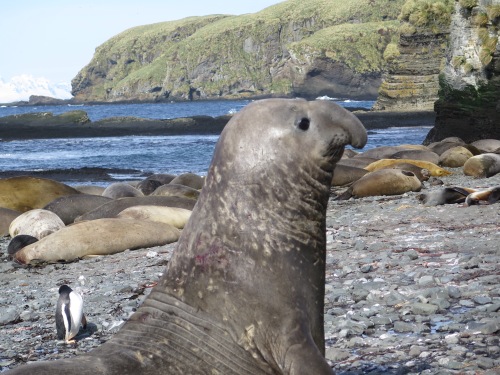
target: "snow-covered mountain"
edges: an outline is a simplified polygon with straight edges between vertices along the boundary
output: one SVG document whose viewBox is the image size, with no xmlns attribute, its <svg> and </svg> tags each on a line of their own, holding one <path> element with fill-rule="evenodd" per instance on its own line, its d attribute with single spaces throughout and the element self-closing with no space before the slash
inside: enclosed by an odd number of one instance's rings
<svg viewBox="0 0 500 375">
<path fill-rule="evenodd" d="M 68 99 L 72 98 L 71 92 L 71 87 L 70 83 L 63 82 L 61 83 L 53 83 L 48 79 L 41 77 L 33 77 L 32 75 L 22 74 L 24 75 L 15 76 L 6 82 L 0 76 L 0 103 L 7 103 L 19 101 L 27 101 L 31 95 L 47 96 L 59 99 Z"/>
</svg>

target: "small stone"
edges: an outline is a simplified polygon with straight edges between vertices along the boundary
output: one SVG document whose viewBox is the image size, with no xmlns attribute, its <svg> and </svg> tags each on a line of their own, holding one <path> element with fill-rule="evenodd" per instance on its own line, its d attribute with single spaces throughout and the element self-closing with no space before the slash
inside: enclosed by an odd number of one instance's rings
<svg viewBox="0 0 500 375">
<path fill-rule="evenodd" d="M 461 292 L 459 288 L 455 286 L 448 286 L 448 289 L 447 287 L 449 297 L 452 298 L 456 299 L 461 297 Z"/>
<path fill-rule="evenodd" d="M 20 314 L 15 307 L 10 307 L 3 311 L 0 315 L 0 326 L 1 326 L 14 323 L 18 321 L 19 319 Z"/>
<path fill-rule="evenodd" d="M 492 302 L 492 300 L 489 296 L 483 295 L 477 295 L 479 296 L 474 296 L 472 299 L 474 302 L 480 305 L 484 305 Z"/>
<path fill-rule="evenodd" d="M 494 367 L 495 366 L 495 362 L 492 358 L 484 357 L 478 357 L 476 361 L 477 365 L 482 369 L 490 369 Z"/>
<path fill-rule="evenodd" d="M 463 368 L 463 364 L 459 362 L 453 360 L 449 358 L 441 358 L 438 360 L 438 364 L 441 366 L 449 369 L 458 370 L 462 368 Z"/>
<path fill-rule="evenodd" d="M 500 310 L 500 303 L 494 303 L 494 304 L 487 306 L 486 309 L 487 312 L 496 312 Z"/>
<path fill-rule="evenodd" d="M 416 345 L 412 345 L 410 348 L 409 353 L 408 351 L 409 356 L 413 357 L 417 357 L 423 352 L 424 348 L 424 347 Z"/>
<path fill-rule="evenodd" d="M 360 252 L 364 250 L 366 246 L 366 243 L 363 241 L 359 240 L 355 243 L 353 251 L 354 250 L 356 252 Z"/>
<path fill-rule="evenodd" d="M 360 337 L 352 337 L 347 344 L 347 347 L 351 348 L 355 348 L 365 346 L 365 344 L 366 344 L 364 339 Z"/>
<path fill-rule="evenodd" d="M 393 323 L 393 322 L 389 317 L 385 316 L 375 316 L 377 317 L 372 317 L 371 320 L 375 325 L 387 325 Z"/>
<path fill-rule="evenodd" d="M 498 332 L 500 329 L 500 322 L 496 321 L 491 321 L 486 323 L 480 328 L 480 332 L 483 334 L 492 334 Z"/>
<path fill-rule="evenodd" d="M 419 255 L 417 251 L 413 249 L 411 249 L 405 252 L 405 253 L 411 260 L 415 260 L 419 258 Z"/>
<path fill-rule="evenodd" d="M 459 334 L 455 334 L 457 333 L 454 334 L 446 335 L 445 338 L 446 343 L 449 344 L 458 344 L 459 340 Z"/>
<path fill-rule="evenodd" d="M 414 326 L 413 324 L 400 321 L 398 321 L 394 323 L 394 331 L 400 333 L 414 332 Z"/>
<path fill-rule="evenodd" d="M 479 266 L 480 262 L 481 262 L 479 258 L 475 257 L 473 257 L 465 264 L 464 268 L 466 269 L 470 269 L 479 268 Z"/>
<path fill-rule="evenodd" d="M 326 359 L 336 362 L 342 361 L 347 359 L 350 355 L 348 351 L 343 350 L 335 348 L 327 348 L 325 354 Z"/>
<path fill-rule="evenodd" d="M 411 307 L 411 311 L 415 314 L 420 315 L 427 315 L 434 314 L 438 311 L 438 306 L 431 304 L 418 303 L 414 303 Z"/>
<path fill-rule="evenodd" d="M 367 264 L 365 265 L 364 265 L 360 267 L 360 271 L 363 273 L 367 273 L 371 272 L 373 268 L 371 264 Z"/>
<path fill-rule="evenodd" d="M 468 307 L 474 307 L 475 305 L 473 301 L 469 300 L 460 300 L 459 303 L 461 306 Z"/>
<path fill-rule="evenodd" d="M 431 298 L 430 303 L 439 307 L 437 308 L 440 310 L 444 310 L 448 309 L 451 305 L 450 304 L 446 299 L 438 298 L 436 299 L 432 299 Z"/>
<path fill-rule="evenodd" d="M 426 276 L 422 276 L 418 281 L 418 284 L 421 286 L 428 286 L 433 285 L 435 284 L 435 280 L 433 276 L 427 275 Z"/>
<path fill-rule="evenodd" d="M 430 357 L 432 353 L 427 351 L 424 351 L 420 353 L 419 358 L 424 359 L 429 357 L 429 355 Z"/>
</svg>

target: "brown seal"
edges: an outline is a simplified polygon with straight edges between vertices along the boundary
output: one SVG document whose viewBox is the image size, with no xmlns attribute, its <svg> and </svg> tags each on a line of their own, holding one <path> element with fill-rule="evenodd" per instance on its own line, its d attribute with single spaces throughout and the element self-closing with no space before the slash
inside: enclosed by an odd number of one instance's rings
<svg viewBox="0 0 500 375">
<path fill-rule="evenodd" d="M 463 167 L 467 160 L 473 156 L 472 152 L 471 152 L 466 148 L 462 146 L 456 146 L 451 148 L 450 148 L 442 153 L 439 157 L 439 162 L 435 163 L 443 167 L 455 168 Z"/>
<path fill-rule="evenodd" d="M 61 229 L 32 244 L 25 246 L 12 254 L 13 259 L 20 264 L 33 264 L 67 262 L 90 256 L 115 254 L 123 251 L 164 245 L 178 240 L 180 233 L 178 229 L 168 224 L 153 221 L 118 218 L 105 218 L 75 224 Z"/>
<path fill-rule="evenodd" d="M 382 169 L 368 173 L 353 183 L 349 189 L 340 195 L 337 199 L 342 200 L 348 199 L 351 197 L 355 197 L 359 198 L 363 197 L 389 195 L 397 195 L 412 191 L 416 192 L 421 190 L 422 186 L 422 183 L 414 173 L 409 171 L 397 169 Z"/>
<path fill-rule="evenodd" d="M 196 200 L 184 197 L 168 196 L 144 196 L 140 197 L 129 197 L 117 199 L 104 204 L 75 218 L 74 222 L 89 220 L 93 220 L 101 218 L 112 218 L 117 216 L 120 212 L 129 207 L 141 205 L 153 205 L 173 207 L 177 207 L 192 210 L 196 202 Z"/>
<path fill-rule="evenodd" d="M 47 374 L 171 374 L 333 374 L 324 357 L 324 328 L 323 324 L 326 244 L 326 212 L 333 170 L 347 143 L 360 148 L 366 143 L 366 131 L 358 119 L 348 111 L 331 102 L 284 99 L 268 99 L 251 103 L 232 118 L 221 133 L 202 192 L 163 276 L 143 304 L 116 335 L 93 352 L 71 359 L 27 365 L 12 373 Z"/>
<path fill-rule="evenodd" d="M 5 179 L 0 179 L 0 207 L 6 208 L 22 212 L 37 208 L 42 208 L 47 204 L 58 197 L 73 194 L 79 194 L 80 192 L 69 186 L 59 182 L 50 179 L 38 178 L 27 176 L 19 176 Z"/>
<path fill-rule="evenodd" d="M 57 198 L 45 206 L 44 209 L 51 211 L 58 215 L 64 223 L 66 225 L 72 224 L 76 218 L 103 205 L 112 201 L 112 199 L 98 195 L 86 194 L 81 194 L 64 196 Z"/>
<path fill-rule="evenodd" d="M 106 187 L 101 196 L 113 199 L 117 199 L 127 197 L 137 197 L 144 196 L 143 192 L 129 184 L 124 182 L 115 182 Z"/>
<path fill-rule="evenodd" d="M 14 210 L 2 207 L 0 207 L 0 237 L 4 236 L 9 234 L 9 227 L 13 220 L 21 214 L 21 212 Z"/>
<path fill-rule="evenodd" d="M 478 178 L 488 178 L 493 176 L 500 172 L 500 154 L 490 153 L 486 153 L 480 155 L 474 156 L 468 159 L 463 166 L 463 171 L 465 175 L 472 176 Z"/>
</svg>

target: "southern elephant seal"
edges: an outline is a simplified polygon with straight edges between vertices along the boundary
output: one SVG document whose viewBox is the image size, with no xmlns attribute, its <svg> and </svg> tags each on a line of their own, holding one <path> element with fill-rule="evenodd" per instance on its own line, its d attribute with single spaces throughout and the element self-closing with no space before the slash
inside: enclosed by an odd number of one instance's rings
<svg viewBox="0 0 500 375">
<path fill-rule="evenodd" d="M 19 250 L 26 246 L 36 242 L 39 240 L 37 238 L 29 235 L 25 235 L 21 234 L 16 236 L 12 238 L 8 245 L 7 251 L 8 251 L 9 256 L 10 260 L 14 254 Z"/>
<path fill-rule="evenodd" d="M 143 192 L 144 195 L 149 195 L 156 189 L 160 186 L 170 183 L 176 176 L 171 174 L 152 174 L 143 180 L 139 182 L 136 186 L 136 188 Z"/>
<path fill-rule="evenodd" d="M 92 195 L 94 195 L 101 196 L 105 189 L 106 188 L 102 186 L 90 185 L 78 185 L 73 187 L 81 193 Z"/>
<path fill-rule="evenodd" d="M 152 205 L 176 207 L 192 210 L 196 202 L 195 200 L 183 197 L 161 196 L 145 196 L 141 197 L 130 197 L 113 200 L 98 207 L 76 218 L 75 222 L 87 220 L 92 220 L 102 218 L 112 218 L 125 209 L 132 206 L 143 205 Z"/>
<path fill-rule="evenodd" d="M 41 178 L 37 178 L 28 176 L 19 176 L 5 179 L 0 179 L 0 207 L 8 208 L 22 212 L 37 208 L 42 208 L 48 203 L 58 197 L 73 194 L 80 194 L 77 190 L 69 186 L 53 180 Z"/>
<path fill-rule="evenodd" d="M 405 146 L 401 146 L 397 145 L 399 146 L 379 146 L 365 151 L 357 156 L 355 157 L 359 157 L 379 159 L 390 158 L 394 153 L 410 149 L 409 147 Z M 415 148 L 410 148 L 413 149 Z"/>
<path fill-rule="evenodd" d="M 363 168 L 380 159 L 361 157 L 363 156 L 355 156 L 351 158 L 344 158 L 340 160 L 337 164 L 338 165 L 353 166 L 351 167 Z M 363 154 L 358 154 L 361 155 Z"/>
<path fill-rule="evenodd" d="M 463 166 L 463 170 L 464 174 L 470 176 L 478 178 L 488 178 L 493 176 L 500 172 L 500 154 L 491 153 L 479 154 L 481 155 L 474 156 L 468 159 Z"/>
<path fill-rule="evenodd" d="M 9 228 L 9 233 L 11 237 L 23 234 L 32 236 L 38 239 L 40 239 L 65 227 L 64 222 L 54 213 L 48 210 L 42 209 L 35 209 L 23 213 L 13 220 Z"/>
<path fill-rule="evenodd" d="M 163 173 L 156 173 L 147 177 L 145 180 L 150 180 L 148 179 L 159 181 L 162 185 L 167 184 L 169 184 L 172 180 L 176 178 L 177 176 L 173 174 Z"/>
<path fill-rule="evenodd" d="M 344 186 L 356 181 L 363 176 L 369 172 L 362 168 L 358 168 L 356 167 L 339 164 L 337 164 L 334 170 L 332 182 L 332 186 Z"/>
<path fill-rule="evenodd" d="M 472 143 L 470 144 L 475 147 L 481 151 L 481 153 L 500 153 L 500 140 L 494 139 L 482 139 L 484 140 L 479 140 Z"/>
<path fill-rule="evenodd" d="M 157 188 L 151 195 L 154 196 L 172 196 L 183 197 L 197 200 L 200 194 L 199 190 L 194 189 L 188 186 L 177 184 L 165 184 Z"/>
<path fill-rule="evenodd" d="M 70 195 L 57 198 L 45 206 L 44 209 L 51 211 L 58 215 L 64 223 L 66 225 L 73 223 L 76 218 L 103 205 L 112 201 L 112 199 L 98 195 L 86 194 L 79 194 L 75 195 Z"/>
<path fill-rule="evenodd" d="M 467 144 L 461 139 L 457 137 L 449 137 L 440 141 L 431 143 L 427 147 L 432 151 L 440 155 L 445 151 L 448 149 L 458 146 L 463 146 Z"/>
<path fill-rule="evenodd" d="M 419 167 L 413 164 L 407 163 L 399 163 L 393 165 L 382 168 L 383 169 L 398 169 L 408 171 L 414 173 L 420 181 L 428 181 L 430 177 L 430 174 L 428 170 L 424 168 Z"/>
<path fill-rule="evenodd" d="M 148 220 L 161 222 L 169 224 L 179 229 L 183 229 L 192 213 L 193 211 L 181 208 L 161 206 L 145 205 L 143 206 L 135 206 L 129 207 L 122 211 L 116 216 L 119 218 L 129 218 L 141 220 Z"/>
<path fill-rule="evenodd" d="M 370 164 L 363 169 L 365 169 L 371 172 L 384 168 L 388 166 L 392 166 L 396 164 L 405 163 L 409 163 L 428 170 L 431 176 L 436 177 L 440 177 L 453 174 L 451 172 L 446 170 L 436 165 L 436 164 L 425 161 L 420 160 L 404 159 L 381 159 Z"/>
<path fill-rule="evenodd" d="M 434 164 L 438 164 L 439 159 L 439 155 L 429 150 L 410 149 L 399 151 L 389 156 L 387 159 L 408 159 L 426 161 Z"/>
<path fill-rule="evenodd" d="M 9 227 L 13 220 L 21 214 L 21 212 L 14 210 L 2 207 L 0 207 L 0 237 L 4 236 L 9 234 Z"/>
<path fill-rule="evenodd" d="M 138 190 L 144 195 L 149 195 L 154 192 L 157 188 L 163 185 L 160 181 L 152 179 L 145 179 L 141 181 L 134 187 Z"/>
<path fill-rule="evenodd" d="M 458 168 L 463 166 L 467 160 L 473 156 L 472 152 L 466 148 L 462 146 L 455 146 L 443 152 L 439 157 L 439 161 L 437 164 L 444 167 L 453 168 Z"/>
<path fill-rule="evenodd" d="M 73 261 L 88 256 L 106 255 L 113 254 L 130 249 L 136 249 L 163 245 L 177 241 L 180 234 L 178 229 L 168 224 L 143 220 L 110 218 L 106 218 L 78 223 L 61 229 L 32 244 L 25 246 L 12 255 L 13 259 L 21 264 L 32 264 L 66 262 Z"/>
<path fill-rule="evenodd" d="M 204 182 L 204 177 L 198 175 L 193 173 L 184 173 L 174 178 L 170 183 L 171 184 L 178 184 L 190 187 L 194 189 L 198 190 L 202 189 Z"/>
<path fill-rule="evenodd" d="M 113 199 L 117 199 L 127 197 L 135 197 L 144 196 L 142 191 L 127 183 L 123 182 L 116 182 L 111 184 L 103 191 L 102 196 Z"/>
<path fill-rule="evenodd" d="M 414 173 L 405 170 L 393 169 L 382 169 L 367 174 L 352 184 L 349 189 L 338 197 L 339 200 L 349 199 L 351 196 L 359 198 L 363 197 L 389 195 L 396 195 L 403 194 L 410 191 L 420 191 L 422 187 L 422 183 Z"/>
<path fill-rule="evenodd" d="M 309 374 L 333 374 L 324 357 L 324 299 L 326 243 L 326 212 L 333 169 L 346 144 L 361 148 L 366 142 L 366 131 L 356 117 L 335 103 L 320 101 L 309 102 L 298 99 L 268 99 L 253 102 L 232 117 L 221 133 L 202 192 L 165 272 L 156 287 L 118 333 L 93 352 L 69 359 L 31 364 L 14 369 L 13 374 L 68 374 L 74 372 L 82 375 L 99 373 L 134 374 Z"/>
</svg>

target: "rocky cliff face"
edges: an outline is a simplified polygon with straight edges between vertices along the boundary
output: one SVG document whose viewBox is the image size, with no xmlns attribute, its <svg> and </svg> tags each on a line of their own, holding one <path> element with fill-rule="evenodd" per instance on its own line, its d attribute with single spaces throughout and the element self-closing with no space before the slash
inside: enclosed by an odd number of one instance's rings
<svg viewBox="0 0 500 375">
<path fill-rule="evenodd" d="M 409 0 L 404 4 L 399 18 L 401 22 L 400 29 L 401 34 L 397 44 L 389 44 L 383 56 L 388 62 L 388 67 L 379 90 L 379 95 L 374 106 L 375 110 L 433 110 L 434 102 L 438 99 L 439 75 L 444 66 L 451 16 L 453 9 L 453 0 Z"/>
<path fill-rule="evenodd" d="M 373 109 L 380 110 L 433 110 L 434 104 L 438 97 L 439 81 L 439 75 L 444 61 L 447 35 L 445 31 L 435 34 L 424 29 L 414 34 L 401 34 L 398 45 L 399 57 L 390 62 L 379 91 L 379 95 Z"/>
<path fill-rule="evenodd" d="M 440 77 L 440 85 L 439 98 L 435 105 L 436 117 L 435 127 L 429 133 L 424 143 L 428 143 L 452 136 L 460 137 L 467 142 L 472 142 L 479 139 L 490 138 L 500 139 L 500 44 L 498 43 L 500 19 L 500 0 L 489 0 L 471 1 L 461 0 L 456 2 L 450 30 L 450 47 L 448 51 L 446 65 Z"/>
<path fill-rule="evenodd" d="M 374 98 L 380 85 L 382 71 L 387 67 L 382 55 L 387 45 L 397 37 L 397 17 L 405 0 L 288 0 L 254 14 L 235 16 L 214 15 L 139 27 L 125 31 L 98 47 L 92 61 L 78 73 L 72 83 L 75 99 L 81 101 L 107 101 L 140 100 L 146 101 L 207 99 L 294 95 L 313 97 L 324 95 L 357 98 Z"/>
</svg>

